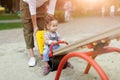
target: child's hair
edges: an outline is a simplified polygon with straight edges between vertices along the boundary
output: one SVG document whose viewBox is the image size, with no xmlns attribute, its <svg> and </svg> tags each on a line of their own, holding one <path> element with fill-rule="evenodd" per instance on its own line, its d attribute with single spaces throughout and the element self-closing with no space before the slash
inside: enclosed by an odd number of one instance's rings
<svg viewBox="0 0 120 80">
<path fill-rule="evenodd" d="M 53 17 L 48 17 L 50 18 L 46 18 L 45 21 L 45 28 L 47 31 L 47 26 L 50 25 L 51 21 L 55 21 L 54 20 L 58 21 L 57 18 Z"/>
</svg>

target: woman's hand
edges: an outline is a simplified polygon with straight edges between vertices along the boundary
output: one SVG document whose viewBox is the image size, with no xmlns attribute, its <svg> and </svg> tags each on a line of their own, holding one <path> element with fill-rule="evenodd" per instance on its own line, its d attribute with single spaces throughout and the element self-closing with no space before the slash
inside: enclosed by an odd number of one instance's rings
<svg viewBox="0 0 120 80">
<path fill-rule="evenodd" d="M 35 33 L 39 30 L 38 27 L 34 27 L 34 33 Z"/>
</svg>

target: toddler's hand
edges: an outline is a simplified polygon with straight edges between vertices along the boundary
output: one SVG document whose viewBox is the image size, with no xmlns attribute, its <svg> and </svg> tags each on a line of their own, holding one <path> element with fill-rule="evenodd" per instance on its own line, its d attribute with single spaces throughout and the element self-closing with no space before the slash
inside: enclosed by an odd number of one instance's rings
<svg viewBox="0 0 120 80">
<path fill-rule="evenodd" d="M 53 43 L 56 44 L 59 42 L 55 40 L 54 39 Z"/>
<path fill-rule="evenodd" d="M 63 39 L 61 41 L 67 44 L 68 46 L 68 42 Z"/>
<path fill-rule="evenodd" d="M 63 39 L 59 41 L 68 42 Z"/>
</svg>

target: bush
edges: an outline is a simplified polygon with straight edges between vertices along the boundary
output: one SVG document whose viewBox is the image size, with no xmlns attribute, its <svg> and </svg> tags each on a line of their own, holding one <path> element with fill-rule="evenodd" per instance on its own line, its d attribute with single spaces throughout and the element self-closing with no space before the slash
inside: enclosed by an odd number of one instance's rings
<svg viewBox="0 0 120 80">
<path fill-rule="evenodd" d="M 4 7 L 0 7 L 0 14 L 3 14 L 5 10 L 5 8 Z"/>
<path fill-rule="evenodd" d="M 60 22 L 64 22 L 65 21 L 64 16 L 64 11 L 55 11 L 55 16 L 58 20 Z"/>
</svg>

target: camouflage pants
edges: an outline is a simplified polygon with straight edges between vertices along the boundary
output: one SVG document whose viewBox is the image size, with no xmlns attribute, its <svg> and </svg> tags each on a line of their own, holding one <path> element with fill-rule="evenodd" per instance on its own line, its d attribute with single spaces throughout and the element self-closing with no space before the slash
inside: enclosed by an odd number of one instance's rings
<svg viewBox="0 0 120 80">
<path fill-rule="evenodd" d="M 29 10 L 28 4 L 24 2 L 22 1 L 24 0 L 20 0 L 20 5 L 21 17 L 23 24 L 24 27 L 23 28 L 24 37 L 27 49 L 35 47 L 34 46 L 34 39 L 33 35 L 34 31 L 33 33 L 33 27 L 31 17 Z M 39 29 L 42 30 L 44 29 L 44 19 L 46 15 L 46 5 L 43 4 L 43 5 L 38 8 L 37 8 L 36 12 L 37 10 L 37 21 Z"/>
</svg>

